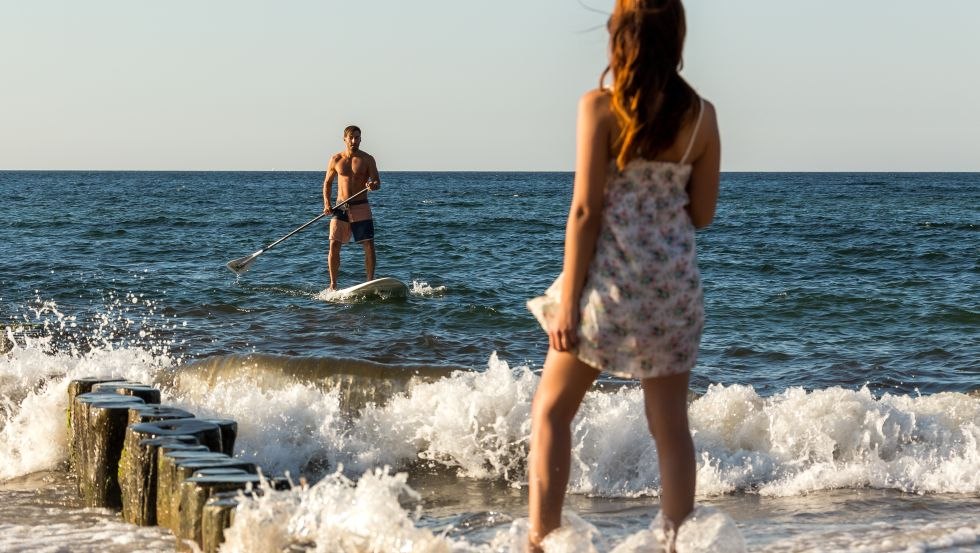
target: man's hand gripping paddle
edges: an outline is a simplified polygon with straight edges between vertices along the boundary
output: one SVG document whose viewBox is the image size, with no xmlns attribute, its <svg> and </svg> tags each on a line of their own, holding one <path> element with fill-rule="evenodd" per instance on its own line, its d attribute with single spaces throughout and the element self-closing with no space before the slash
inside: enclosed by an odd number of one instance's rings
<svg viewBox="0 0 980 553">
<path fill-rule="evenodd" d="M 326 211 L 277 240 L 265 246 L 250 255 L 230 261 L 225 265 L 239 276 L 249 270 L 252 263 L 261 255 L 297 233 L 312 225 L 321 219 L 329 215 L 338 215 L 342 214 L 346 215 L 346 208 L 348 203 L 352 200 L 368 191 L 367 186 L 364 189 L 354 194 L 345 200 L 334 206 L 330 211 Z"/>
</svg>

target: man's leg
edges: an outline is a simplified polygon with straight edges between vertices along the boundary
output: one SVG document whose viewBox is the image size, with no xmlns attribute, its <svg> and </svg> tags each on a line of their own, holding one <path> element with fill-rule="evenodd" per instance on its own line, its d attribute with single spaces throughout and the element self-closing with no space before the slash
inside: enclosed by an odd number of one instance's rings
<svg viewBox="0 0 980 553">
<path fill-rule="evenodd" d="M 375 249 L 373 241 L 369 239 L 362 242 L 364 249 L 365 268 L 366 272 L 367 281 L 374 280 L 375 267 L 376 261 Z"/>
<path fill-rule="evenodd" d="M 329 288 L 331 290 L 336 290 L 340 263 L 340 258 L 341 242 L 337 240 L 330 240 L 328 254 L 328 267 L 330 283 Z"/>
</svg>

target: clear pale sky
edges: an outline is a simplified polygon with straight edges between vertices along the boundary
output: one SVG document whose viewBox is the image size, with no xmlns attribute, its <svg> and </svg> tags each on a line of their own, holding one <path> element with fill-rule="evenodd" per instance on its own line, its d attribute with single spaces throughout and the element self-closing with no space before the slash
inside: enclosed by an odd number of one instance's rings
<svg viewBox="0 0 980 553">
<path fill-rule="evenodd" d="M 293 170 L 322 170 L 330 153 L 342 149 L 341 131 L 350 122 L 363 127 L 363 149 L 377 156 L 381 170 L 569 170 L 573 169 L 575 108 L 580 93 L 595 86 L 605 63 L 605 19 L 612 0 L 289 0 L 285 1 L 175 0 L 0 0 L 0 169 Z M 719 109 L 724 171 L 980 171 L 980 0 L 689 0 L 685 77 Z"/>
</svg>

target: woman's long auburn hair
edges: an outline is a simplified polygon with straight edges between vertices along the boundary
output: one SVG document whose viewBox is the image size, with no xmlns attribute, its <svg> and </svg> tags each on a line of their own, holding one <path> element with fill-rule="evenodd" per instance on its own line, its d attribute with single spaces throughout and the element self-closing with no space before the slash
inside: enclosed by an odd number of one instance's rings
<svg viewBox="0 0 980 553">
<path fill-rule="evenodd" d="M 620 125 L 620 133 L 616 158 L 617 166 L 621 171 L 629 161 L 636 157 L 651 159 L 672 145 L 681 126 L 694 105 L 697 95 L 687 82 L 677 73 L 682 68 L 682 55 L 686 29 L 684 10 L 680 0 L 616 0 L 615 8 L 609 20 L 609 64 L 600 76 L 600 88 L 605 82 L 607 74 L 612 73 L 612 109 Z"/>
</svg>

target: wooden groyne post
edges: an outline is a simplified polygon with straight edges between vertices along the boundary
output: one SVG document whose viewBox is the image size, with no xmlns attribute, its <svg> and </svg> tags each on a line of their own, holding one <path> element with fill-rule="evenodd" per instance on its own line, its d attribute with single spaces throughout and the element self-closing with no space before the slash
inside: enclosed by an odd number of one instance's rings
<svg viewBox="0 0 980 553">
<path fill-rule="evenodd" d="M 171 529 L 178 539 L 178 551 L 191 551 L 190 541 L 207 553 L 216 552 L 223 540 L 223 533 L 233 520 L 233 510 L 243 497 L 262 494 L 261 483 L 281 489 L 289 485 L 284 478 L 265 480 L 253 463 L 232 457 L 238 426 L 232 419 L 202 419 L 182 409 L 161 404 L 161 390 L 145 384 L 110 378 L 82 378 L 71 381 L 68 388 L 67 423 L 69 469 L 78 477 L 78 491 L 87 506 L 121 510 L 125 522 L 143 526 L 160 525 Z"/>
</svg>

